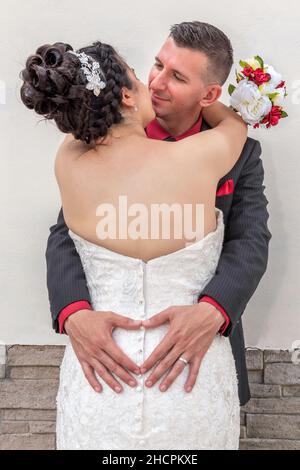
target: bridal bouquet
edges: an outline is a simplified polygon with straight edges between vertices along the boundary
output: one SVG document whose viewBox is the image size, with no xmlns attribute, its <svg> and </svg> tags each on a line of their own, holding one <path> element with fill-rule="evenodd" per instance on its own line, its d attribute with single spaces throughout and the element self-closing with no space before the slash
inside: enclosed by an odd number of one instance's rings
<svg viewBox="0 0 300 470">
<path fill-rule="evenodd" d="M 282 79 L 281 74 L 276 71 L 273 67 L 264 63 L 263 59 L 259 55 L 239 62 L 242 69 L 241 73 L 236 71 L 236 76 L 237 86 L 230 84 L 228 90 L 230 97 L 230 106 L 237 112 L 239 112 L 244 121 L 255 128 L 259 128 L 261 125 L 265 125 L 267 129 L 271 126 L 276 126 L 281 118 L 288 117 L 287 113 L 283 110 L 284 102 L 287 95 L 285 83 Z"/>
</svg>

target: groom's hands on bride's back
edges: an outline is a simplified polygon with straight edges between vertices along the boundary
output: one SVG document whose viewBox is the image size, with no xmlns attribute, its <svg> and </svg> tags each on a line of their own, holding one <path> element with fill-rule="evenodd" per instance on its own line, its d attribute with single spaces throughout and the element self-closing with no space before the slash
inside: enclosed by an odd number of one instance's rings
<svg viewBox="0 0 300 470">
<path fill-rule="evenodd" d="M 94 390 L 99 392 L 103 389 L 102 385 L 95 376 L 95 371 L 100 376 L 107 385 L 117 392 L 116 387 L 123 388 L 121 384 L 113 377 L 112 372 L 130 386 L 138 385 L 135 379 L 126 369 L 137 374 L 140 373 L 139 367 L 119 348 L 112 337 L 112 332 L 115 327 L 119 327 L 132 330 L 139 329 L 142 323 L 142 321 L 132 319 L 110 311 L 104 311 L 98 312 L 90 310 L 80 310 L 68 317 L 64 324 L 65 331 L 69 336 L 75 353 L 80 363 L 86 378 Z M 130 385 L 130 381 L 135 382 Z"/>
</svg>

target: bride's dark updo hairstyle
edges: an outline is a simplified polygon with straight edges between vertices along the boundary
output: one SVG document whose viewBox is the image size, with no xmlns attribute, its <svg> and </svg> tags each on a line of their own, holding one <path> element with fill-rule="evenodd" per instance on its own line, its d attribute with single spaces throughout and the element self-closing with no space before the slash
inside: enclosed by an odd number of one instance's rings
<svg viewBox="0 0 300 470">
<path fill-rule="evenodd" d="M 30 109 L 34 109 L 38 114 L 42 115 L 47 119 L 53 119 L 61 131 L 65 133 L 72 133 L 74 137 L 88 143 L 92 143 L 100 137 L 105 137 L 110 127 L 114 124 L 120 123 L 123 118 L 120 111 L 120 106 L 122 99 L 122 86 L 132 90 L 133 85 L 128 73 L 128 66 L 112 46 L 96 41 L 91 46 L 83 47 L 75 52 L 84 52 L 98 62 L 106 77 L 106 86 L 101 92 L 99 96 L 95 96 L 92 90 L 86 88 L 87 80 L 82 70 L 80 59 L 73 54 L 66 52 L 74 49 L 68 44 L 57 42 L 52 45 L 46 44 L 38 48 L 35 54 L 28 57 L 25 68 L 21 73 L 21 77 L 24 82 L 20 91 L 22 102 Z"/>
</svg>

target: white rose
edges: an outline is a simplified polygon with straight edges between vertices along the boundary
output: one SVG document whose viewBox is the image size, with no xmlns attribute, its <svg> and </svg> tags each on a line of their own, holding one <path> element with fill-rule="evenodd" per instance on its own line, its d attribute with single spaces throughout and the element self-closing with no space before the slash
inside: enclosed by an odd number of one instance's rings
<svg viewBox="0 0 300 470">
<path fill-rule="evenodd" d="M 259 68 L 261 68 L 261 66 L 259 62 L 253 57 L 251 58 L 249 58 L 244 61 L 246 62 L 255 70 Z"/>
<path fill-rule="evenodd" d="M 276 91 L 274 85 L 270 82 L 265 82 L 259 86 L 259 89 L 262 95 L 266 95 L 270 93 L 274 93 Z"/>
<path fill-rule="evenodd" d="M 273 67 L 266 64 L 265 64 L 264 68 L 266 73 L 269 73 L 271 76 L 271 78 L 269 82 L 267 82 L 275 88 L 281 83 L 282 79 L 282 75 L 276 71 Z"/>
<path fill-rule="evenodd" d="M 273 104 L 276 106 L 284 107 L 285 95 L 285 90 L 284 88 L 280 88 L 275 90 L 277 94 L 278 95 L 274 98 L 273 99 Z"/>
<path fill-rule="evenodd" d="M 230 103 L 232 107 L 239 111 L 244 121 L 249 124 L 253 125 L 260 122 L 263 117 L 269 113 L 272 107 L 272 104 L 270 100 L 267 96 L 261 94 L 257 85 L 250 81 L 242 80 L 238 85 L 232 94 L 230 98 Z"/>
</svg>

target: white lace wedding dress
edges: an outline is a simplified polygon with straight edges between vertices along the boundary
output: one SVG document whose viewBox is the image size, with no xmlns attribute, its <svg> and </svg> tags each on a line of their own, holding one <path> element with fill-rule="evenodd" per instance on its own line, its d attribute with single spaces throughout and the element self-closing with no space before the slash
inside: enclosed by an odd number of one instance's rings
<svg viewBox="0 0 300 470">
<path fill-rule="evenodd" d="M 184 389 L 189 370 L 188 364 L 167 391 L 161 392 L 159 388 L 162 378 L 153 386 L 149 388 L 143 383 L 151 372 L 135 377 L 140 384 L 133 388 L 122 382 L 123 390 L 119 395 L 114 391 L 95 373 L 103 387 L 103 392 L 95 392 L 85 377 L 70 340 L 66 347 L 60 369 L 59 387 L 56 399 L 57 407 L 57 449 L 125 450 L 134 449 L 159 450 L 239 449 L 240 409 L 238 394 L 238 380 L 229 338 L 217 334 L 202 361 L 196 382 L 191 392 L 187 393 Z M 172 305 L 189 305 L 197 302 L 199 294 L 215 273 L 222 247 L 224 232 L 223 212 L 216 208 L 217 228 L 201 240 L 169 254 L 145 262 L 140 259 L 123 255 L 92 243 L 69 231 L 81 259 L 85 272 L 94 310 L 101 312 L 107 310 L 136 319 L 146 319 Z M 117 327 L 112 334 L 119 347 L 139 365 L 148 357 L 166 334 L 169 322 L 154 329 L 127 330 Z"/>
</svg>

